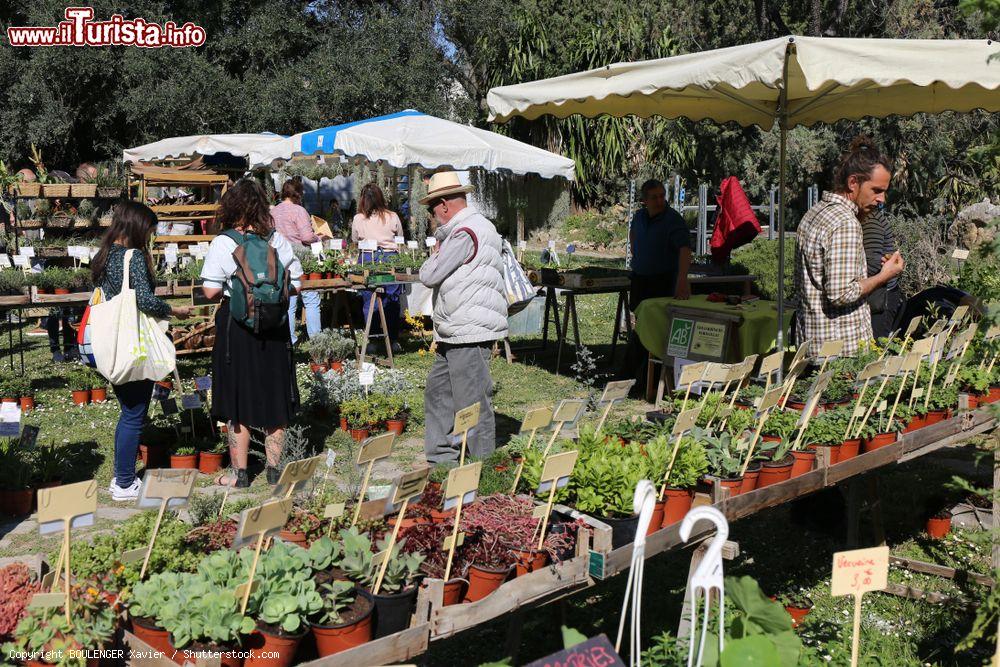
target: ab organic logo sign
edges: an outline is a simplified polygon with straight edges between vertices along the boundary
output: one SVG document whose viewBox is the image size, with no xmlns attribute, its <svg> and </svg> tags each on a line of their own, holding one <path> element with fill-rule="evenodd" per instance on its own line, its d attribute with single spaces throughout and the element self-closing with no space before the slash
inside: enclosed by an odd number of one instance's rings
<svg viewBox="0 0 1000 667">
<path fill-rule="evenodd" d="M 694 324 L 692 320 L 679 318 L 675 317 L 671 323 L 667 354 L 674 357 L 678 356 L 683 357 L 688 354 Z"/>
<path fill-rule="evenodd" d="M 180 48 L 204 45 L 206 38 L 205 29 L 188 21 L 179 27 L 174 21 L 168 21 L 162 25 L 139 18 L 127 19 L 116 13 L 108 21 L 95 21 L 93 7 L 67 7 L 64 13 L 65 19 L 56 26 L 24 26 L 7 28 L 7 36 L 11 46 L 20 47 L 64 46 L 135 46 L 143 48 L 156 48 L 167 47 Z"/>
</svg>

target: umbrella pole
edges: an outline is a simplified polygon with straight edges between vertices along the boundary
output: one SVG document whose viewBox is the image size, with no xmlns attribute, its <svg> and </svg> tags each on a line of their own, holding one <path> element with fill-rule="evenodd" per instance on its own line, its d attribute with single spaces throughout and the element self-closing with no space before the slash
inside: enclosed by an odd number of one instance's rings
<svg viewBox="0 0 1000 667">
<path fill-rule="evenodd" d="M 786 151 L 787 139 L 787 123 L 788 117 L 787 106 L 788 68 L 791 51 L 793 47 L 791 43 L 786 48 L 783 69 L 782 86 L 779 95 L 778 119 L 780 130 L 779 176 L 778 207 L 778 238 L 779 242 L 778 255 L 777 300 L 777 322 L 776 345 L 778 351 L 783 351 L 785 347 L 783 326 L 784 318 L 785 230 Z M 780 364 L 778 369 L 778 382 L 783 380 L 783 370 Z"/>
</svg>

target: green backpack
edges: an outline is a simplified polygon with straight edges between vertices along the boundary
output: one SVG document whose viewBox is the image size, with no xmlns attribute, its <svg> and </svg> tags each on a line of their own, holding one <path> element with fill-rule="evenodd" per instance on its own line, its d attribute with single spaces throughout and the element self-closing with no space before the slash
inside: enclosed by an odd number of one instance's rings
<svg viewBox="0 0 1000 667">
<path fill-rule="evenodd" d="M 222 233 L 236 242 L 237 246 L 232 255 L 238 267 L 231 282 L 230 305 L 231 317 L 256 333 L 287 325 L 287 314 L 289 306 L 290 277 L 286 268 L 278 259 L 277 252 L 270 244 L 272 233 L 265 238 L 249 232 L 244 234 L 230 228 Z"/>
</svg>

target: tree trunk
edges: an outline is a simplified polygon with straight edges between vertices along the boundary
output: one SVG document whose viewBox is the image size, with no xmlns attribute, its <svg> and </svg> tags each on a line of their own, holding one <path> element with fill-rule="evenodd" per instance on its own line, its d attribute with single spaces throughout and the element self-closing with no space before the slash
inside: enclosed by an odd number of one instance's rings
<svg viewBox="0 0 1000 667">
<path fill-rule="evenodd" d="M 810 35 L 815 36 L 821 36 L 822 32 L 821 23 L 822 0 L 811 0 L 809 28 Z"/>
</svg>

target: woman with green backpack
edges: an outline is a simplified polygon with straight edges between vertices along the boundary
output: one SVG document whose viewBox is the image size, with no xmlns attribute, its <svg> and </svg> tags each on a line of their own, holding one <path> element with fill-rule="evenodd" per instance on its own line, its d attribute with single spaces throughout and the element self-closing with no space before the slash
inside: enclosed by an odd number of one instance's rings
<svg viewBox="0 0 1000 667">
<path fill-rule="evenodd" d="M 247 178 L 239 181 L 222 196 L 217 219 L 224 231 L 211 242 L 201 275 L 205 298 L 222 301 L 216 313 L 216 335 L 213 350 L 213 384 L 212 417 L 227 424 L 232 473 L 221 475 L 215 483 L 242 488 L 249 486 L 247 462 L 251 428 L 264 431 L 268 482 L 276 484 L 284 437 L 284 429 L 298 409 L 299 401 L 287 318 L 290 294 L 299 290 L 302 268 L 289 241 L 275 230 L 264 188 L 254 180 Z"/>
</svg>

